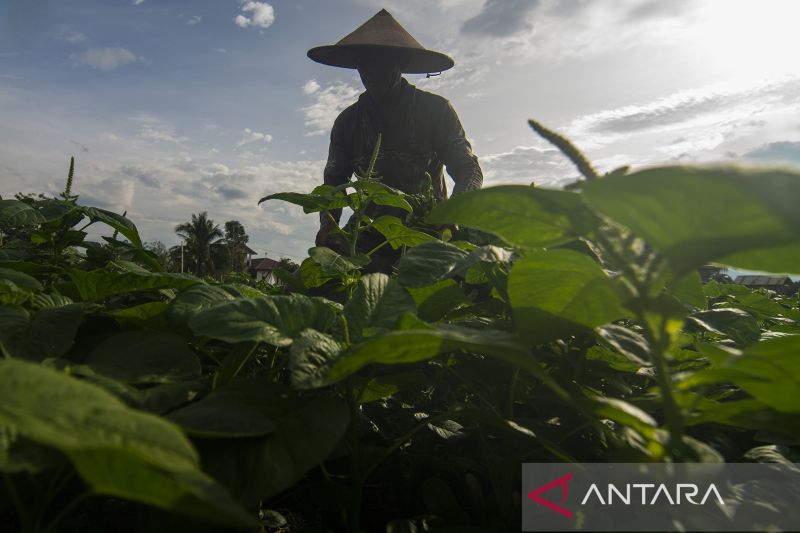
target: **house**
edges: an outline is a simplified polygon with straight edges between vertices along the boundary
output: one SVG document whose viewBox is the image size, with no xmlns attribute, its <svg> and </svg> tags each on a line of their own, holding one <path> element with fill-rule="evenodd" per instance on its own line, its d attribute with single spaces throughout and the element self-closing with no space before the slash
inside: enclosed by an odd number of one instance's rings
<svg viewBox="0 0 800 533">
<path fill-rule="evenodd" d="M 740 275 L 735 278 L 734 283 L 744 285 L 752 289 L 768 289 L 784 295 L 788 295 L 792 294 L 797 290 L 793 281 L 789 276 L 746 275 Z"/>
<path fill-rule="evenodd" d="M 251 275 L 258 281 L 265 281 L 271 284 L 276 284 L 279 282 L 274 273 L 279 267 L 281 262 L 268 258 L 251 258 L 248 269 Z"/>
<path fill-rule="evenodd" d="M 713 280 L 725 283 L 732 283 L 732 281 L 726 273 L 726 268 L 708 264 L 700 267 L 698 270 L 702 283 L 707 283 Z"/>
</svg>

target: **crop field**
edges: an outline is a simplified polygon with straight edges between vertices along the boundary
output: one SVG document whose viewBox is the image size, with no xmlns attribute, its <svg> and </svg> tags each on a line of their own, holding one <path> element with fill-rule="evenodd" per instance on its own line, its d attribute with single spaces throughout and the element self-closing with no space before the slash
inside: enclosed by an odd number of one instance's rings
<svg viewBox="0 0 800 533">
<path fill-rule="evenodd" d="M 0 473 L 0 522 L 2 531 L 274 531 L 499 532 L 520 530 L 520 464 L 527 462 L 798 462 L 800 456 L 800 314 L 796 284 L 784 293 L 750 289 L 722 277 L 703 283 L 697 269 L 712 263 L 753 271 L 800 274 L 800 174 L 780 169 L 668 166 L 600 175 L 567 141 L 532 121 L 530 125 L 573 161 L 584 178 L 560 191 L 510 184 L 464 193 L 437 204 L 430 189 L 409 196 L 383 184 L 371 166 L 344 186 L 275 194 L 261 201 L 299 204 L 315 224 L 319 213 L 349 207 L 354 221 L 335 233 L 341 247 L 313 247 L 296 272 L 279 271 L 280 285 L 218 280 L 165 271 L 145 247 L 133 221 L 120 214 L 83 205 L 69 183 L 60 197 L 28 196 L 0 200 Z M 386 242 L 364 253 L 356 247 L 361 234 L 378 232 Z M 379 272 L 372 260 L 392 248 L 398 261 Z M 402 216 L 367 217 L 368 206 L 394 207 Z M 92 224 L 108 227 L 102 242 L 87 241 L 86 227 Z"/>
</svg>

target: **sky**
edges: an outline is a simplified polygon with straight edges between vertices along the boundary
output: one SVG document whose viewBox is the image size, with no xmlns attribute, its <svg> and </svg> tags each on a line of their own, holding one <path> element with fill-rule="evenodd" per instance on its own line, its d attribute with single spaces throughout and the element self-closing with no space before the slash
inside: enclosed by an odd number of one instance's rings
<svg viewBox="0 0 800 533">
<path fill-rule="evenodd" d="M 449 54 L 457 65 L 439 76 L 405 75 L 412 84 L 451 100 L 484 171 L 484 186 L 515 183 L 557 188 L 576 179 L 577 172 L 555 149 L 536 137 L 526 124 L 531 117 L 569 137 L 602 172 L 629 164 L 635 169 L 661 164 L 728 163 L 800 167 L 800 30 L 800 0 L 269 0 L 0 0 L 0 194 L 7 198 L 18 192 L 59 193 L 63 188 L 70 156 L 76 156 L 75 191 L 82 203 L 128 213 L 145 241 L 159 240 L 170 246 L 180 243 L 173 227 L 204 210 L 220 227 L 228 220 L 240 220 L 249 234 L 251 247 L 262 256 L 303 259 L 315 236 L 317 217 L 278 200 L 257 204 L 259 198 L 280 191 L 308 192 L 322 181 L 330 129 L 335 117 L 364 91 L 355 71 L 316 64 L 305 56 L 310 47 L 334 43 L 385 7 L 423 46 Z"/>
</svg>

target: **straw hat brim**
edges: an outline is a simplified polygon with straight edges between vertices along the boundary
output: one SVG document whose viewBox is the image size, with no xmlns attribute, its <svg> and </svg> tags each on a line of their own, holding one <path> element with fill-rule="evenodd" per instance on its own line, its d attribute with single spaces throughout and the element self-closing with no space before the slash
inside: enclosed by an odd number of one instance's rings
<svg viewBox="0 0 800 533">
<path fill-rule="evenodd" d="M 353 69 L 357 68 L 357 57 L 366 52 L 375 53 L 401 51 L 408 55 L 408 63 L 400 70 L 404 73 L 419 74 L 440 72 L 450 69 L 455 65 L 453 59 L 442 53 L 431 50 L 399 46 L 368 44 L 336 44 L 312 48 L 307 53 L 308 57 L 316 62 L 331 66 Z"/>
</svg>

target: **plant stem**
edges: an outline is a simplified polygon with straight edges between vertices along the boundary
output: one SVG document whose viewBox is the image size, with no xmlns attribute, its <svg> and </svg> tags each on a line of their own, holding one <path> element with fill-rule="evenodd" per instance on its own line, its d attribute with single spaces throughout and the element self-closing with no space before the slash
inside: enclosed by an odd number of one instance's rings
<svg viewBox="0 0 800 533">
<path fill-rule="evenodd" d="M 517 383 L 520 369 L 516 367 L 512 369 L 510 381 L 508 388 L 508 393 L 506 405 L 506 418 L 512 421 L 513 416 L 516 388 Z"/>
</svg>

